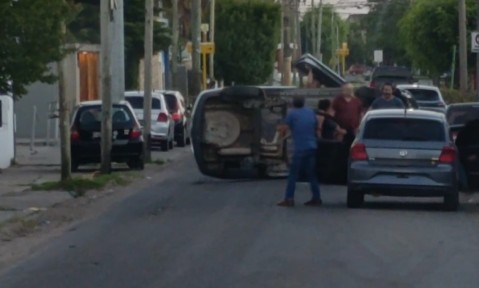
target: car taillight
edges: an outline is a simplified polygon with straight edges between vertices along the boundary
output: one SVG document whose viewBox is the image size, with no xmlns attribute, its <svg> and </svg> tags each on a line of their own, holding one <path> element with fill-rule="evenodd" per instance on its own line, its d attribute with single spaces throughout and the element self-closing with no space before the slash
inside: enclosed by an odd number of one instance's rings
<svg viewBox="0 0 479 288">
<path fill-rule="evenodd" d="M 72 131 L 71 132 L 71 141 L 76 141 L 80 139 L 80 136 L 78 132 L 74 130 Z"/>
<path fill-rule="evenodd" d="M 368 156 L 365 145 L 360 143 L 357 143 L 352 146 L 350 153 L 351 160 L 358 161 L 363 161 L 368 160 Z"/>
<path fill-rule="evenodd" d="M 439 162 L 442 163 L 452 163 L 455 161 L 456 157 L 456 149 L 450 146 L 447 146 L 443 148 L 441 154 L 439 158 Z"/>
<path fill-rule="evenodd" d="M 131 130 L 129 137 L 131 139 L 136 139 L 140 138 L 142 134 L 141 130 L 137 127 L 134 127 L 133 130 Z"/>
<path fill-rule="evenodd" d="M 182 116 L 180 113 L 173 113 L 172 117 L 174 121 L 178 121 L 182 120 L 183 117 Z"/>
<path fill-rule="evenodd" d="M 157 121 L 160 122 L 167 122 L 168 120 L 168 118 L 167 114 L 163 113 L 160 113 L 158 116 Z"/>
</svg>

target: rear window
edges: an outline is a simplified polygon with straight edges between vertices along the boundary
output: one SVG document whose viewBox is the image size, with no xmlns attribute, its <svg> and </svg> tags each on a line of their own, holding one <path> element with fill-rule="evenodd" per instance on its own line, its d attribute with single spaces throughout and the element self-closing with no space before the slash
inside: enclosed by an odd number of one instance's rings
<svg viewBox="0 0 479 288">
<path fill-rule="evenodd" d="M 449 124 L 452 125 L 463 125 L 470 121 L 477 119 L 479 119 L 479 106 L 460 106 L 458 107 L 450 107 L 447 114 L 447 119 Z"/>
<path fill-rule="evenodd" d="M 407 89 L 412 95 L 415 99 L 417 101 L 438 101 L 440 100 L 439 95 L 436 91 L 432 90 L 422 89 Z"/>
<path fill-rule="evenodd" d="M 93 106 L 89 106 L 81 107 L 78 111 L 76 119 L 76 124 L 80 130 L 99 130 L 101 126 L 102 112 L 100 104 Z M 113 129 L 119 127 L 123 127 L 128 128 L 134 126 L 134 120 L 133 116 L 127 106 L 123 105 L 113 105 L 112 112 L 112 123 Z"/>
<path fill-rule="evenodd" d="M 144 98 L 140 96 L 129 96 L 124 98 L 126 98 L 126 99 L 134 109 L 143 109 L 144 107 Z M 152 99 L 152 109 L 161 109 L 161 103 L 159 99 L 153 98 Z"/>
<path fill-rule="evenodd" d="M 173 94 L 164 94 L 165 100 L 168 107 L 168 110 L 171 112 L 176 112 L 178 109 L 178 103 L 177 97 Z"/>
<path fill-rule="evenodd" d="M 382 118 L 380 119 L 375 119 L 369 120 L 366 124 L 363 135 L 363 138 L 369 140 L 381 140 L 404 141 L 437 141 L 441 142 L 446 140 L 444 125 L 441 122 L 432 120 L 416 119 L 392 118 Z"/>
</svg>

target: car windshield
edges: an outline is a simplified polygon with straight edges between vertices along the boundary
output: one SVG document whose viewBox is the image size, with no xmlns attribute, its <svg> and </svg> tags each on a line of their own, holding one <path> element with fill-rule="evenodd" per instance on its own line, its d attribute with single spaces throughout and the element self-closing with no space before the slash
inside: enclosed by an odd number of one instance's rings
<svg viewBox="0 0 479 288">
<path fill-rule="evenodd" d="M 404 141 L 438 141 L 440 142 L 445 141 L 445 132 L 444 125 L 440 122 L 435 120 L 395 118 L 378 118 L 367 121 L 365 128 L 363 138 L 369 140 L 381 140 Z"/>
<path fill-rule="evenodd" d="M 128 96 L 124 98 L 130 103 L 130 105 L 135 109 L 143 109 L 144 107 L 144 98 L 141 96 Z M 161 104 L 160 100 L 156 98 L 152 98 L 152 109 L 158 110 L 161 109 Z"/>
<path fill-rule="evenodd" d="M 440 100 L 439 95 L 437 92 L 437 91 L 426 89 L 407 89 L 412 95 L 415 99 L 417 101 L 438 101 Z"/>
<path fill-rule="evenodd" d="M 178 109 L 177 98 L 174 94 L 166 93 L 168 94 L 164 94 L 165 100 L 167 104 L 169 112 L 176 112 Z"/>
<path fill-rule="evenodd" d="M 455 106 L 457 107 L 451 106 L 449 109 L 447 113 L 447 118 L 449 125 L 463 125 L 470 121 L 477 119 L 479 119 L 479 105 L 475 106 L 471 105 L 469 106 L 466 105 L 462 106 Z"/>
<path fill-rule="evenodd" d="M 76 124 L 80 130 L 91 131 L 99 131 L 101 128 L 101 118 L 102 116 L 101 105 L 95 105 L 93 106 L 89 106 L 81 107 L 78 112 L 76 119 Z M 134 126 L 134 119 L 128 108 L 124 105 L 114 105 L 112 111 L 112 123 L 113 129 L 130 128 Z"/>
</svg>

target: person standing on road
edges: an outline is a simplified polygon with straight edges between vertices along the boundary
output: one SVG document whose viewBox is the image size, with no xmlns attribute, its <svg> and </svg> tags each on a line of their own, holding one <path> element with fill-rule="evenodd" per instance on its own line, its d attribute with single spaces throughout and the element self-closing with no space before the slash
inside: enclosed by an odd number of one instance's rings
<svg viewBox="0 0 479 288">
<path fill-rule="evenodd" d="M 322 203 L 319 186 L 316 173 L 317 130 L 318 128 L 318 122 L 315 112 L 311 109 L 305 107 L 305 98 L 301 96 L 295 96 L 293 100 L 293 108 L 286 117 L 286 125 L 279 126 L 280 132 L 284 134 L 289 129 L 292 135 L 294 144 L 294 151 L 292 163 L 289 169 L 288 183 L 286 189 L 285 199 L 276 205 L 286 207 L 294 207 L 294 195 L 297 181 L 301 172 L 305 173 L 309 182 L 312 193 L 312 199 L 304 204 L 308 206 L 320 206 Z"/>
<path fill-rule="evenodd" d="M 394 88 L 392 84 L 391 83 L 387 83 L 383 85 L 382 90 L 382 96 L 378 98 L 375 99 L 371 105 L 370 110 L 385 109 L 404 109 L 405 107 L 403 101 L 401 101 L 398 97 L 394 96 Z"/>
<path fill-rule="evenodd" d="M 337 96 L 333 99 L 332 106 L 337 124 L 348 132 L 348 134 L 355 135 L 361 121 L 363 114 L 363 105 L 361 100 L 354 95 L 354 87 L 351 83 L 347 83 L 342 86 L 342 90 L 341 94 Z"/>
</svg>

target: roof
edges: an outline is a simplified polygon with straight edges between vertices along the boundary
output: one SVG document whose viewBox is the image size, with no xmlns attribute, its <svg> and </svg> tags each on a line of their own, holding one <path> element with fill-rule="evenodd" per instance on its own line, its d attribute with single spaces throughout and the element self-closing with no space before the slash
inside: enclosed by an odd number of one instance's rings
<svg viewBox="0 0 479 288">
<path fill-rule="evenodd" d="M 400 84 L 396 86 L 399 89 L 415 89 L 420 88 L 418 89 L 433 90 L 438 90 L 440 89 L 436 86 L 428 85 L 419 84 L 415 83 L 417 84 Z"/>
<path fill-rule="evenodd" d="M 92 100 L 90 101 L 84 101 L 79 103 L 80 106 L 87 106 L 98 105 L 102 105 L 102 101 L 100 100 Z M 121 104 L 123 105 L 129 103 L 125 100 L 121 100 L 121 101 L 117 103 L 112 103 L 115 104 Z"/>
<path fill-rule="evenodd" d="M 432 119 L 436 120 L 445 121 L 445 115 L 442 113 L 432 111 L 411 109 L 407 110 L 401 109 L 379 109 L 370 111 L 366 114 L 368 118 L 389 118 L 400 117 L 415 118 Z"/>
</svg>

